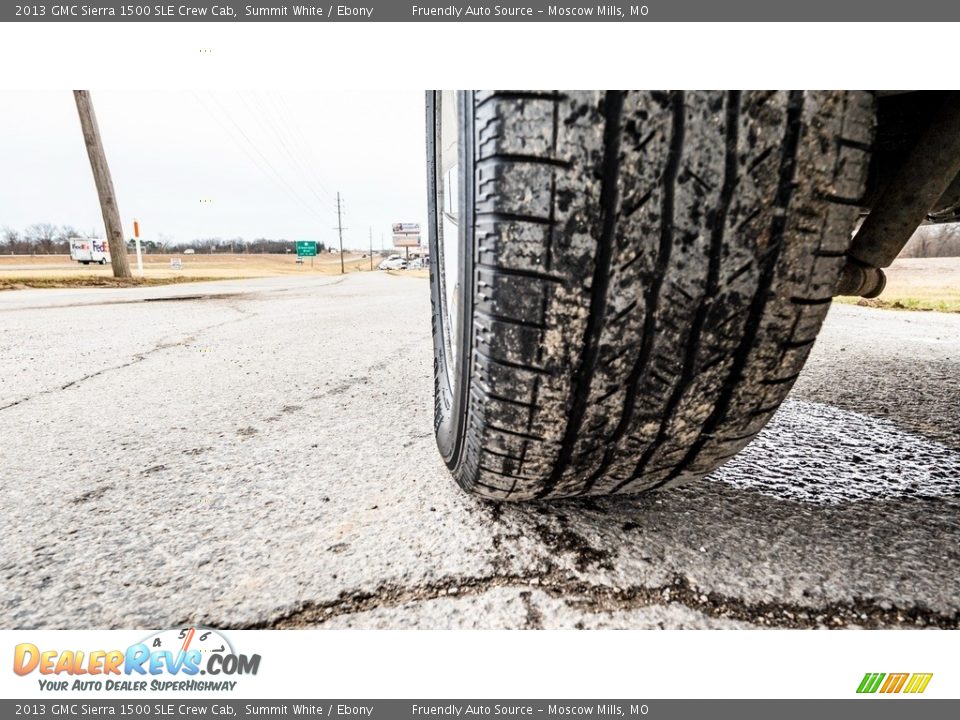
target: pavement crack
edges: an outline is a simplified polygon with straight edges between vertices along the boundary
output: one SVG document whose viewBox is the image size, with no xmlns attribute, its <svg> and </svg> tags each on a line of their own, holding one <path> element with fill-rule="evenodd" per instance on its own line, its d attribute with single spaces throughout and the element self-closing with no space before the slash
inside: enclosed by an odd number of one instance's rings
<svg viewBox="0 0 960 720">
<path fill-rule="evenodd" d="M 525 626 L 526 629 L 543 629 L 543 614 L 532 598 L 532 591 L 521 591 L 519 595 L 526 611 Z"/>
<path fill-rule="evenodd" d="M 897 627 L 960 629 L 960 612 L 941 613 L 921 605 L 899 607 L 886 601 L 862 598 L 816 606 L 782 602 L 752 602 L 697 588 L 678 575 L 669 583 L 658 586 L 632 586 L 621 588 L 579 580 L 551 570 L 547 573 L 496 575 L 475 578 L 445 577 L 425 584 L 408 587 L 385 582 L 371 590 L 343 591 L 333 600 L 304 602 L 297 608 L 272 619 L 237 626 L 221 625 L 225 629 L 283 629 L 321 626 L 335 618 L 386 608 L 439 599 L 481 595 L 496 588 L 509 587 L 523 588 L 520 597 L 527 610 L 526 627 L 543 626 L 543 614 L 532 602 L 531 590 L 539 590 L 551 597 L 565 600 L 570 606 L 592 614 L 622 612 L 655 606 L 680 605 L 712 618 L 745 622 L 761 627 L 793 629 L 837 629 L 853 626 L 869 629 Z M 180 623 L 207 621 L 207 618 L 183 618 Z"/>
<path fill-rule="evenodd" d="M 602 549 L 592 546 L 585 537 L 573 529 L 566 515 L 562 514 L 554 515 L 555 527 L 546 522 L 536 522 L 533 529 L 545 548 L 549 550 L 552 556 L 558 556 L 566 554 L 573 556 L 574 565 L 579 572 L 585 572 L 591 568 L 607 570 L 613 570 L 613 562 L 617 556 L 617 551 L 610 549 Z"/>
<path fill-rule="evenodd" d="M 320 400 L 330 396 L 341 395 L 353 389 L 369 383 L 372 377 L 393 366 L 400 360 L 413 354 L 419 345 L 415 342 L 410 342 L 403 345 L 398 349 L 355 375 L 351 373 L 348 378 L 335 383 L 327 382 L 323 388 L 316 388 L 316 392 L 309 396 L 308 400 Z M 302 409 L 302 406 L 283 406 L 281 412 L 285 413 Z"/>
<path fill-rule="evenodd" d="M 74 504 L 80 504 L 100 499 L 102 497 L 110 490 L 115 487 L 111 484 L 107 484 L 85 492 L 69 501 Z"/>
<path fill-rule="evenodd" d="M 58 386 L 41 390 L 31 395 L 25 396 L 1 406 L 0 411 L 4 411 L 40 397 L 62 391 L 81 384 L 98 377 L 136 365 L 157 352 L 188 345 L 195 342 L 200 334 L 246 319 L 251 316 L 248 312 L 232 308 L 241 314 L 241 316 L 200 328 L 181 340 L 174 342 L 159 341 L 153 348 L 140 352 L 134 353 L 130 359 L 126 362 L 108 367 L 83 375 Z"/>
</svg>

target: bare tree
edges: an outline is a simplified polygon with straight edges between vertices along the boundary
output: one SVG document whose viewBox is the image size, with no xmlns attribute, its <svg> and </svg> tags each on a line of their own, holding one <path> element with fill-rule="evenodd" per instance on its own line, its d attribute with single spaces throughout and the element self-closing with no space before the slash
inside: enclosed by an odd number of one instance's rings
<svg viewBox="0 0 960 720">
<path fill-rule="evenodd" d="M 11 255 L 17 250 L 17 246 L 21 240 L 21 236 L 20 232 L 8 226 L 4 226 L 0 232 L 0 236 L 2 236 L 4 244 Z"/>
<path fill-rule="evenodd" d="M 24 234 L 26 240 L 30 243 L 34 245 L 35 251 L 38 249 L 45 254 L 51 254 L 54 249 L 54 244 L 57 234 L 57 226 L 50 223 L 34 223 L 26 228 Z"/>
<path fill-rule="evenodd" d="M 56 237 L 60 241 L 68 241 L 72 238 L 75 238 L 80 236 L 78 231 L 71 225 L 63 225 L 58 229 Z"/>
<path fill-rule="evenodd" d="M 68 225 L 64 225 L 59 228 L 56 237 L 56 241 L 59 246 L 58 251 L 70 253 L 70 239 L 80 237 L 78 231 L 72 226 Z"/>
<path fill-rule="evenodd" d="M 114 276 L 126 278 L 132 277 L 126 250 L 123 231 L 112 181 L 89 91 L 83 90 L 75 90 L 74 95 L 85 143 L 99 198 L 107 236 Z"/>
<path fill-rule="evenodd" d="M 914 233 L 901 252 L 900 257 L 909 258 L 960 257 L 960 223 L 939 224 L 921 225 Z"/>
</svg>

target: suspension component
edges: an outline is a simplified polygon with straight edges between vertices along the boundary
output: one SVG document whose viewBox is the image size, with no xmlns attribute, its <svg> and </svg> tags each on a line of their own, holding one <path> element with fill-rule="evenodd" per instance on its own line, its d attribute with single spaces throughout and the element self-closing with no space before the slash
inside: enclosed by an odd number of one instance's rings
<svg viewBox="0 0 960 720">
<path fill-rule="evenodd" d="M 874 202 L 869 213 L 852 240 L 836 294 L 877 297 L 886 285 L 882 268 L 890 266 L 916 229 L 927 219 L 930 212 L 937 208 L 960 173 L 960 92 L 949 92 L 926 128 Z"/>
</svg>

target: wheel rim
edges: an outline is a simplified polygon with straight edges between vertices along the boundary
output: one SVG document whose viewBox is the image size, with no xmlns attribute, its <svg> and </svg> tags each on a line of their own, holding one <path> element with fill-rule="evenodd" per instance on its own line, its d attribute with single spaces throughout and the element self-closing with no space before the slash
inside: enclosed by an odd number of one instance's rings
<svg viewBox="0 0 960 720">
<path fill-rule="evenodd" d="M 446 364 L 448 374 L 452 374 L 457 366 L 459 347 L 458 339 L 461 328 L 461 271 L 462 259 L 460 253 L 459 230 L 460 199 L 459 194 L 459 131 L 457 97 L 455 91 L 443 91 L 438 94 L 436 160 L 438 174 L 436 186 L 437 198 L 438 263 L 444 303 L 444 334 L 445 348 L 448 360 Z"/>
</svg>

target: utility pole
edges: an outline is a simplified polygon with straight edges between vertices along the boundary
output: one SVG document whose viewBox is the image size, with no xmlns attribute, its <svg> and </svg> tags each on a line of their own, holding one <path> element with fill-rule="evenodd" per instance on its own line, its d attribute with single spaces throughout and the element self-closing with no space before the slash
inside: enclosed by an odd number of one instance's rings
<svg viewBox="0 0 960 720">
<path fill-rule="evenodd" d="M 370 227 L 368 236 L 369 238 L 369 248 L 370 266 L 370 270 L 373 271 L 373 254 L 372 231 L 372 227 Z"/>
<path fill-rule="evenodd" d="M 337 208 L 338 224 L 337 228 L 339 236 L 340 255 L 341 265 L 341 274 L 345 274 L 342 235 L 343 229 L 341 219 L 341 208 L 340 195 L 338 191 L 337 196 Z"/>
<path fill-rule="evenodd" d="M 98 194 L 103 218 L 114 277 L 123 278 L 132 277 L 127 255 L 126 245 L 111 177 L 89 91 L 83 90 L 75 90 L 74 95 L 86 147 Z"/>
</svg>

